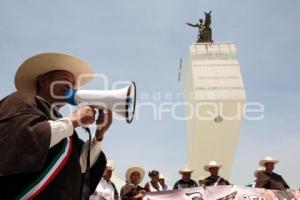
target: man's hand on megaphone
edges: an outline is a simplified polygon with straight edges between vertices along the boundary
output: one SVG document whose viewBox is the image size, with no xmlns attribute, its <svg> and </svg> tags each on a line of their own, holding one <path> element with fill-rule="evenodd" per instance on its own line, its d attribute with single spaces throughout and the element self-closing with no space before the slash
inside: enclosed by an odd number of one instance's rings
<svg viewBox="0 0 300 200">
<path fill-rule="evenodd" d="M 86 126 L 91 124 L 94 123 L 95 119 L 95 116 L 96 112 L 92 107 L 88 106 L 81 106 L 83 107 L 79 107 L 76 111 L 72 113 L 71 120 L 72 123 L 74 128 L 76 128 L 80 126 Z"/>
<path fill-rule="evenodd" d="M 112 122 L 112 112 L 108 109 L 103 109 L 105 110 L 99 109 L 99 113 L 98 117 L 96 121 L 97 129 L 95 135 L 96 139 L 99 141 L 101 141 L 102 140 L 105 133 L 110 126 Z"/>
</svg>

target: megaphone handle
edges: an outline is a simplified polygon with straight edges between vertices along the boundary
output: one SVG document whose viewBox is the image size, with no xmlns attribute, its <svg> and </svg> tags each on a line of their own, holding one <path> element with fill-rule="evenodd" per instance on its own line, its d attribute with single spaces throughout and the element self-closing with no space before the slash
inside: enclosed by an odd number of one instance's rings
<svg viewBox="0 0 300 200">
<path fill-rule="evenodd" d="M 103 139 L 104 135 L 105 134 L 107 130 L 110 126 L 112 122 L 112 112 L 108 109 L 102 109 L 104 110 L 99 110 L 99 115 L 96 121 L 97 128 L 95 136 L 98 141 L 101 141 Z"/>
</svg>

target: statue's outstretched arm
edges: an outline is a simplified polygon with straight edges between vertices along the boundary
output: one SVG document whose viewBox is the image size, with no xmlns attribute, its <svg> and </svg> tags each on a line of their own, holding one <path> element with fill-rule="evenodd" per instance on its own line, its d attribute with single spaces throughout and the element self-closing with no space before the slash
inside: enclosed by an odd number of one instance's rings
<svg viewBox="0 0 300 200">
<path fill-rule="evenodd" d="M 188 25 L 194 27 L 198 27 L 198 24 L 185 23 Z"/>
</svg>

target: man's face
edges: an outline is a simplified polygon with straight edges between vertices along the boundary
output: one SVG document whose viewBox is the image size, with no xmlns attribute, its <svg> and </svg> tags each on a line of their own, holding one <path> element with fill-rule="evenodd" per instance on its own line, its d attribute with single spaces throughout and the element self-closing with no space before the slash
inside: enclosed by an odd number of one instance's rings
<svg viewBox="0 0 300 200">
<path fill-rule="evenodd" d="M 112 175 L 112 170 L 110 168 L 106 168 L 104 172 L 103 177 L 108 181 L 109 181 Z"/>
<path fill-rule="evenodd" d="M 274 163 L 270 162 L 268 163 L 266 163 L 265 166 L 266 171 L 272 172 L 274 169 Z"/>
<path fill-rule="evenodd" d="M 51 103 L 64 103 L 66 102 L 65 98 L 65 94 L 66 92 L 69 88 L 73 88 L 75 85 L 75 79 L 73 74 L 67 71 L 60 70 L 56 70 L 56 71 L 49 72 L 45 74 L 38 77 L 40 86 L 39 90 L 41 94 L 46 94 L 47 98 L 50 98 Z"/>
<path fill-rule="evenodd" d="M 182 178 L 185 182 L 186 181 L 190 180 L 191 176 L 191 172 L 183 172 L 182 174 Z"/>
<path fill-rule="evenodd" d="M 215 176 L 219 176 L 218 175 L 219 168 L 217 167 L 213 167 L 209 168 L 209 170 L 211 174 L 211 175 Z"/>
<path fill-rule="evenodd" d="M 203 180 L 198 180 L 199 187 L 200 186 L 205 184 L 205 181 Z"/>
<path fill-rule="evenodd" d="M 130 177 L 131 183 L 135 185 L 137 185 L 139 182 L 140 178 L 140 174 L 137 172 L 133 172 Z"/>
</svg>

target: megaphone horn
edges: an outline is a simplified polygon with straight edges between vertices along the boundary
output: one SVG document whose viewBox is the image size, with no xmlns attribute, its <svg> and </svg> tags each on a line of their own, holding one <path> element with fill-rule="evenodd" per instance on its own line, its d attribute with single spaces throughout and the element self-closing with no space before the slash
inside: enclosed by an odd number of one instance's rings
<svg viewBox="0 0 300 200">
<path fill-rule="evenodd" d="M 135 82 L 131 82 L 131 84 L 125 88 L 114 90 L 78 90 L 70 89 L 66 92 L 66 96 L 67 102 L 73 105 L 90 105 L 100 109 L 107 108 L 120 115 L 126 118 L 126 122 L 130 123 L 132 122 L 135 110 L 136 96 L 136 87 Z"/>
</svg>

